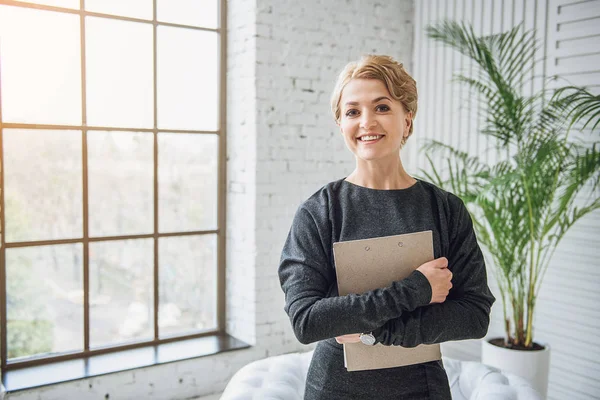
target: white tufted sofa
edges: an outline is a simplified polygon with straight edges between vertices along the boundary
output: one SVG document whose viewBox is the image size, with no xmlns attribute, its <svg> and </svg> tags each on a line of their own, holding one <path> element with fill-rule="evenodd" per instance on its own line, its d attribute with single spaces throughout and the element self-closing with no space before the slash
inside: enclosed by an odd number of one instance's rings
<svg viewBox="0 0 600 400">
<path fill-rule="evenodd" d="M 221 400 L 303 400 L 304 386 L 308 369 L 313 352 L 303 353 L 295 353 L 271 357 L 253 362 L 243 367 L 233 376 L 222 395 Z M 526 380 L 513 374 L 507 373 L 477 362 L 464 361 L 443 357 L 443 362 L 449 379 L 453 400 L 542 400 L 541 396 L 534 390 Z"/>
</svg>

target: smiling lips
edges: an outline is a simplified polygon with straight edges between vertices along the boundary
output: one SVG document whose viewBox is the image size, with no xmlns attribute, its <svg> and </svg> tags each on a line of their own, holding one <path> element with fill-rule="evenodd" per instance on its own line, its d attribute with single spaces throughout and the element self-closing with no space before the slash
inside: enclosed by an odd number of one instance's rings
<svg viewBox="0 0 600 400">
<path fill-rule="evenodd" d="M 378 135 L 374 134 L 376 135 L 364 135 L 356 139 L 359 141 L 365 144 L 370 144 L 378 142 L 384 135 Z"/>
</svg>

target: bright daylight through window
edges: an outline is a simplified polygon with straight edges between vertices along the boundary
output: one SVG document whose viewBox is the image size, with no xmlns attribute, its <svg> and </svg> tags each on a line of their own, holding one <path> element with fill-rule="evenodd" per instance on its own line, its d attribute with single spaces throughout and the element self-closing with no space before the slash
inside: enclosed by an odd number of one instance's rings
<svg viewBox="0 0 600 400">
<path fill-rule="evenodd" d="M 1 221 L 0 279 L 2 368 L 62 359 L 94 354 L 100 349 L 156 344 L 168 339 L 219 332 L 219 273 L 222 242 L 221 168 L 221 57 L 218 0 L 182 1 L 160 0 L 48 0 L 31 2 L 0 1 L 0 215 Z"/>
</svg>

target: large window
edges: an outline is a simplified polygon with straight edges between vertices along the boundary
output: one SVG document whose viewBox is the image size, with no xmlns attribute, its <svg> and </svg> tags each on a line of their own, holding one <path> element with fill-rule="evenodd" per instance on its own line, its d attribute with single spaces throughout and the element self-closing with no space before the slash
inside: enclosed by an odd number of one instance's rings
<svg viewBox="0 0 600 400">
<path fill-rule="evenodd" d="M 0 0 L 0 242 L 1 360 L 3 370 L 132 347 L 218 333 L 223 329 L 224 164 L 223 123 L 223 53 L 219 0 L 53 0 L 26 2 Z"/>
</svg>

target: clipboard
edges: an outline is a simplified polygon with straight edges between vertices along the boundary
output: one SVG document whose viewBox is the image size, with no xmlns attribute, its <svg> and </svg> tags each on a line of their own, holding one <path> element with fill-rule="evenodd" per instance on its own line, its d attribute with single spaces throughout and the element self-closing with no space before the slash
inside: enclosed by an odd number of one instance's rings
<svg viewBox="0 0 600 400">
<path fill-rule="evenodd" d="M 407 277 L 422 264 L 434 259 L 433 248 L 433 232 L 429 230 L 420 232 L 350 241 L 338 242 L 333 244 L 334 257 L 338 286 L 339 295 L 360 294 L 373 290 L 390 286 L 392 282 L 401 280 Z M 406 348 L 399 346 L 386 346 L 379 344 L 369 346 L 362 343 L 344 344 L 344 353 L 345 367 L 350 371 L 370 370 L 403 366 L 417 364 L 441 359 L 440 344 L 422 344 L 413 348 Z"/>
</svg>

